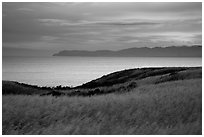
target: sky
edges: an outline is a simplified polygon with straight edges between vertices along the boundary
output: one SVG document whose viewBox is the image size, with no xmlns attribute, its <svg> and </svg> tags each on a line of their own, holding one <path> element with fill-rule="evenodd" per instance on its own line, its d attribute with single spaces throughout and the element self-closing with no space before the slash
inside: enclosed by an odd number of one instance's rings
<svg viewBox="0 0 204 137">
<path fill-rule="evenodd" d="M 202 43 L 202 3 L 198 2 L 186 3 L 188 2 L 175 3 L 171 2 L 157 3 L 147 2 L 143 3 L 139 2 L 115 3 L 105 2 L 89 3 L 91 2 L 79 3 L 80 2 L 74 3 L 39 3 L 41 2 L 33 3 L 21 3 L 3 2 L 2 11 L 2 33 L 3 37 L 2 42 L 3 52 L 3 56 L 18 55 L 23 55 L 27 56 L 32 55 L 49 55 L 64 50 L 117 50 L 134 47 L 156 47 L 201 45 Z"/>
</svg>

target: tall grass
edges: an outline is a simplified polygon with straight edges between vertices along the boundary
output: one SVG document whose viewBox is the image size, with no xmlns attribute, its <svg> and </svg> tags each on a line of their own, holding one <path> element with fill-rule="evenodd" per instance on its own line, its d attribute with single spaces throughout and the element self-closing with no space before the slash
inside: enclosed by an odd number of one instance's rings
<svg viewBox="0 0 204 137">
<path fill-rule="evenodd" d="M 155 85 L 144 85 L 132 90 L 134 91 L 123 94 L 111 94 L 88 97 L 59 97 L 57 98 L 49 96 L 45 96 L 41 97 L 36 95 L 34 96 L 12 95 L 3 95 L 3 106 L 2 110 L 3 114 L 3 134 L 202 134 L 202 125 L 201 121 L 202 117 L 202 84 L 201 79 L 192 79 L 190 80 L 186 80 L 173 82 L 169 82 Z"/>
</svg>

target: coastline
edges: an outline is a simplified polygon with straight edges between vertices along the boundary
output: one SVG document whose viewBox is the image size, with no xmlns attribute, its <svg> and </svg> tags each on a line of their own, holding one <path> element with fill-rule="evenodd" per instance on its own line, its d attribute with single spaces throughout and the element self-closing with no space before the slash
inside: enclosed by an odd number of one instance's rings
<svg viewBox="0 0 204 137">
<path fill-rule="evenodd" d="M 139 68 L 123 70 L 111 73 L 103 76 L 97 79 L 92 80 L 84 84 L 77 86 L 74 87 L 64 86 L 59 85 L 54 87 L 33 85 L 22 83 L 15 81 L 2 81 L 3 87 L 3 95 L 6 94 L 22 94 L 20 93 L 29 95 L 36 94 L 42 94 L 54 92 L 59 92 L 64 95 L 64 93 L 68 92 L 70 93 L 66 95 L 74 96 L 72 95 L 81 95 L 85 96 L 90 95 L 89 91 L 92 94 L 102 94 L 111 93 L 115 91 L 110 91 L 109 90 L 117 90 L 121 88 L 121 87 L 125 89 L 129 86 L 133 88 L 137 87 L 139 82 L 140 83 L 142 82 L 140 81 L 145 81 L 145 79 L 152 79 L 152 82 L 148 83 L 149 84 L 154 84 L 161 83 L 165 82 L 165 80 L 162 81 L 161 78 L 166 79 L 166 81 L 172 81 L 182 80 L 187 79 L 202 78 L 202 67 L 148 67 L 146 68 Z M 15 88 L 19 88 L 21 90 L 17 93 L 15 93 Z M 27 92 L 23 90 L 30 90 L 32 91 L 27 93 L 25 93 Z M 107 87 L 108 90 L 109 91 L 107 91 L 105 91 Z M 113 89 L 110 87 L 114 87 Z M 85 94 L 82 92 L 86 92 Z M 145 84 L 145 82 L 142 83 Z"/>
</svg>

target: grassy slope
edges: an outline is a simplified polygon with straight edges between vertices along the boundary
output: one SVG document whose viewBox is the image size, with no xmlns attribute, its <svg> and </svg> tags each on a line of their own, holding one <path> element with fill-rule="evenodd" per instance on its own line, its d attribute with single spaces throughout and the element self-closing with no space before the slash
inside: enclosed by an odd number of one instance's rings
<svg viewBox="0 0 204 137">
<path fill-rule="evenodd" d="M 3 96 L 3 104 L 2 108 L 3 116 L 3 134 L 200 134 L 202 133 L 201 129 L 202 125 L 201 121 L 202 117 L 202 83 L 201 77 L 197 79 L 194 79 L 178 81 L 173 81 L 164 83 L 147 85 L 142 85 L 125 94 L 110 94 L 98 96 L 86 97 L 66 97 L 66 96 L 57 98 L 50 96 L 39 97 L 38 95 L 32 96 L 16 95 L 18 96 L 8 95 Z"/>
<path fill-rule="evenodd" d="M 202 134 L 201 129 L 202 125 L 201 121 L 202 117 L 202 68 L 146 68 L 142 69 L 134 69 L 117 72 L 103 77 L 88 83 L 91 88 L 86 86 L 82 88 L 67 90 L 62 91 L 67 94 L 79 95 L 78 93 L 82 93 L 86 95 L 99 83 L 97 87 L 103 95 L 87 97 L 76 96 L 70 97 L 65 96 L 57 98 L 50 96 L 40 96 L 38 94 L 50 92 L 50 88 L 44 89 L 14 82 L 3 81 L 3 107 L 2 111 L 3 121 L 3 134 Z M 75 90 L 81 90 L 76 94 Z M 108 86 L 103 85 L 108 82 Z"/>
<path fill-rule="evenodd" d="M 50 90 L 47 90 L 46 88 L 46 90 L 36 86 L 36 87 L 24 84 L 21 84 L 17 82 L 11 81 L 2 81 L 2 92 L 3 96 L 5 94 L 12 94 L 17 95 L 21 94 L 28 95 L 33 95 L 45 93 L 50 92 Z"/>
<path fill-rule="evenodd" d="M 173 73 L 185 70 L 198 69 L 200 68 L 196 68 L 178 67 L 165 67 L 163 68 L 142 68 L 132 69 L 124 70 L 112 73 L 104 76 L 95 80 L 93 80 L 82 85 L 77 87 L 78 88 L 94 88 L 98 87 L 111 86 L 115 84 L 119 84 L 134 80 L 139 80 L 144 78 L 156 76 Z"/>
<path fill-rule="evenodd" d="M 105 94 L 110 93 L 122 93 L 131 91 L 132 89 L 142 85 L 157 84 L 170 81 L 189 79 L 202 78 L 202 69 L 201 67 L 189 68 L 179 67 L 181 68 L 173 67 L 171 68 L 147 68 L 135 69 L 125 70 L 109 74 L 102 77 L 98 79 L 88 82 L 87 83 L 77 87 L 73 88 L 52 88 L 46 87 L 48 88 L 42 88 L 35 86 L 28 85 L 10 81 L 4 81 L 2 82 L 3 88 L 3 94 L 18 94 L 27 95 L 38 94 L 42 94 L 55 91 L 65 93 L 66 95 L 73 96 L 88 96 Z M 95 89 L 99 89 L 100 90 L 95 90 Z"/>
</svg>

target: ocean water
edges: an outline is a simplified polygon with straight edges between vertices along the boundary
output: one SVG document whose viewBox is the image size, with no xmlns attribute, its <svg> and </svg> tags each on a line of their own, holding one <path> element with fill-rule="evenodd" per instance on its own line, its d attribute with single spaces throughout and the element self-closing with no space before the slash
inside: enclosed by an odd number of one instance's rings
<svg viewBox="0 0 204 137">
<path fill-rule="evenodd" d="M 42 86 L 55 86 L 59 85 L 68 86 L 77 86 L 102 76 L 109 73 L 126 69 L 134 68 L 151 67 L 174 67 L 189 66 L 187 67 L 194 66 L 192 67 L 198 66 L 202 66 L 202 58 L 175 58 L 145 57 L 2 57 L 2 80 L 10 80 L 15 81 Z"/>
</svg>

